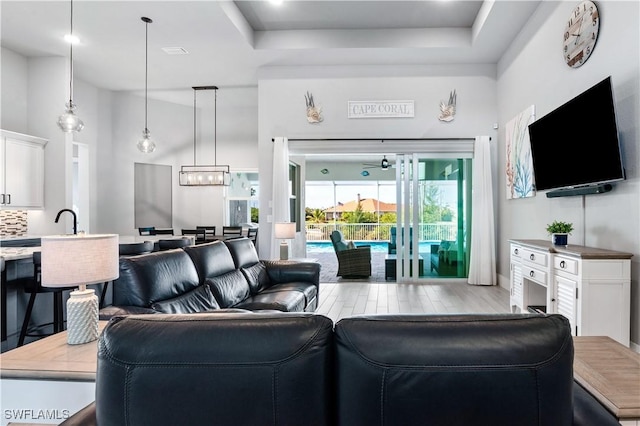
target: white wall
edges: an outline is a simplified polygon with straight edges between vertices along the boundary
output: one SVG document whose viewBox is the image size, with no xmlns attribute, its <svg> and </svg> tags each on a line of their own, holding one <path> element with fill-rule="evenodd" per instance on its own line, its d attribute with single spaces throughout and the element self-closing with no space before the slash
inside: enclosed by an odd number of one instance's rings
<svg viewBox="0 0 640 426">
<path fill-rule="evenodd" d="M 1 79 L 0 83 L 2 91 L 0 113 L 0 127 L 5 130 L 14 129 L 13 131 L 20 133 L 27 133 L 27 109 L 28 65 L 26 58 L 8 49 L 2 47 L 0 51 L 2 67 Z"/>
<path fill-rule="evenodd" d="M 576 70 L 565 65 L 561 52 L 565 22 L 576 2 L 543 2 L 499 64 L 497 89 L 499 124 L 499 176 L 497 197 L 499 201 L 498 220 L 499 273 L 501 285 L 508 288 L 509 272 L 508 239 L 547 239 L 545 225 L 556 219 L 573 222 L 576 229 L 570 237 L 572 243 L 633 253 L 632 264 L 632 313 L 631 340 L 640 344 L 640 290 L 638 286 L 638 267 L 640 256 L 640 186 L 638 165 L 640 161 L 638 150 L 640 138 L 640 28 L 639 24 L 640 6 L 639 2 L 605 1 L 598 3 L 601 20 L 600 31 L 596 46 L 589 60 Z M 621 141 L 627 180 L 616 185 L 612 192 L 604 194 L 548 199 L 542 191 L 532 198 L 506 201 L 506 194 L 504 133 L 505 123 L 529 105 L 535 105 L 537 117 L 541 117 L 609 75 L 612 79 Z M 575 123 L 582 126 L 590 123 Z M 568 161 L 579 161 L 576 157 Z"/>
<path fill-rule="evenodd" d="M 431 76 L 414 77 L 415 70 L 408 68 L 401 70 L 411 76 L 397 77 L 399 69 L 393 70 L 393 77 L 337 78 L 332 71 L 332 78 L 322 78 L 323 67 L 314 70 L 304 69 L 304 75 L 312 74 L 313 78 L 276 79 L 278 69 L 269 73 L 270 78 L 259 81 L 260 218 L 261 228 L 260 253 L 263 258 L 277 257 L 271 250 L 271 230 L 266 218 L 273 212 L 268 208 L 272 195 L 272 137 L 282 136 L 293 138 L 472 138 L 478 135 L 496 136 L 492 126 L 497 120 L 494 68 L 489 66 L 433 68 Z M 347 119 L 347 104 L 348 100 L 415 100 L 415 117 L 399 119 Z M 438 120 L 440 100 L 447 100 L 452 89 L 457 90 L 457 116 L 452 122 L 445 123 Z M 304 96 L 308 90 L 313 94 L 316 105 L 322 107 L 324 122 L 317 124 L 308 124 L 306 117 L 306 107 Z M 305 256 L 300 236 L 293 249 L 292 257 Z M 358 68 L 350 68 L 346 74 L 357 74 Z M 393 141 L 387 141 L 389 152 L 393 152 Z M 292 70 L 282 70 L 283 75 L 291 76 Z M 363 69 L 363 73 L 372 71 Z M 361 142 L 344 142 L 348 144 Z"/>
<path fill-rule="evenodd" d="M 61 57 L 27 58 L 2 47 L 2 129 L 39 136 L 49 140 L 45 153 L 45 209 L 28 211 L 29 235 L 42 235 L 70 232 L 72 228 L 71 215 L 64 214 L 58 224 L 53 223 L 59 209 L 71 208 L 70 163 L 64 162 L 70 155 L 71 139 L 90 145 L 91 201 L 90 231 L 126 234 L 135 233 L 133 210 L 133 171 L 135 162 L 172 165 L 173 225 L 178 233 L 180 229 L 200 225 L 223 226 L 224 208 L 222 188 L 188 188 L 178 186 L 179 166 L 193 164 L 193 107 L 149 99 L 148 125 L 158 145 L 153 154 L 142 154 L 135 148 L 144 127 L 144 98 L 127 93 L 102 90 L 74 77 L 74 102 L 86 128 L 70 137 L 58 129 L 56 122 L 68 98 L 68 59 Z M 217 132 L 217 163 L 230 165 L 232 171 L 258 170 L 257 141 L 257 88 L 220 88 L 218 97 Z M 198 164 L 213 164 L 213 143 L 214 111 L 210 102 L 199 109 Z"/>
<path fill-rule="evenodd" d="M 112 156 L 113 162 L 108 165 L 111 176 L 110 189 L 109 203 L 103 207 L 106 211 L 101 217 L 104 226 L 115 232 L 126 235 L 135 232 L 134 223 L 134 162 L 172 166 L 172 184 L 173 228 L 177 234 L 184 228 L 194 228 L 199 225 L 216 225 L 220 230 L 224 221 L 224 187 L 183 187 L 178 185 L 178 173 L 182 165 L 193 165 L 194 134 L 193 119 L 193 106 L 179 105 L 152 99 L 148 100 L 148 126 L 158 148 L 151 154 L 140 153 L 136 146 L 144 128 L 144 98 L 127 93 L 113 93 L 111 110 L 113 135 Z M 250 107 L 233 103 L 233 89 L 227 89 L 225 94 L 219 92 L 217 120 L 217 163 L 230 165 L 232 171 L 258 170 L 257 146 L 257 105 Z M 198 108 L 197 125 L 197 164 L 202 165 L 215 163 L 213 150 L 215 117 L 213 107 Z M 202 91 L 198 96 L 199 100 L 204 95 Z"/>
</svg>

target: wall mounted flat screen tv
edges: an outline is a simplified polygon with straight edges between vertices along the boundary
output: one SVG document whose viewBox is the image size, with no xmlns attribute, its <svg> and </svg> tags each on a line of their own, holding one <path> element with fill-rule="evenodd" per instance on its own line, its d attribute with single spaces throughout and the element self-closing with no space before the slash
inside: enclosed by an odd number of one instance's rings
<svg viewBox="0 0 640 426">
<path fill-rule="evenodd" d="M 617 126 L 614 100 L 610 76 L 529 125 L 529 132 L 536 190 L 565 189 L 594 186 L 625 179 Z"/>
</svg>

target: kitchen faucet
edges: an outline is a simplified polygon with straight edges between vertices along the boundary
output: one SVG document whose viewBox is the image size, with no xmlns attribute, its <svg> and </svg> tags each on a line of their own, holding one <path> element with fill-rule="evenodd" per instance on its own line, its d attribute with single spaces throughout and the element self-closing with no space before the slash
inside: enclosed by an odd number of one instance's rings
<svg viewBox="0 0 640 426">
<path fill-rule="evenodd" d="M 73 216 L 74 222 L 73 227 L 73 231 L 74 235 L 77 234 L 77 216 L 75 212 L 73 210 L 69 209 L 63 209 L 58 212 L 56 217 L 55 219 L 55 223 L 58 223 L 60 217 L 63 212 L 70 212 Z"/>
</svg>

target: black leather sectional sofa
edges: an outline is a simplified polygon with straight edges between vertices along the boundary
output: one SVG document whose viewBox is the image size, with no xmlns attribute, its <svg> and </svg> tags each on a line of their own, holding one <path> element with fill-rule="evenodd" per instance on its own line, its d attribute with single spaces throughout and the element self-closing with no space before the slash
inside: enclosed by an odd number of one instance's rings
<svg viewBox="0 0 640 426">
<path fill-rule="evenodd" d="M 273 310 L 289 312 L 314 312 L 318 304 L 320 267 L 319 263 L 306 263 L 279 261 L 261 261 L 252 242 L 247 237 L 204 244 L 129 257 L 121 257 L 120 262 L 120 276 L 113 284 L 113 304 L 100 310 L 100 319 L 108 319 L 116 315 L 167 313 L 196 313 L 229 308 L 249 310 Z"/>
<path fill-rule="evenodd" d="M 99 338 L 95 402 L 67 420 L 62 425 L 139 426 L 214 425 L 333 425 L 356 426 L 387 425 L 458 425 L 517 426 L 619 425 L 614 416 L 572 380 L 573 342 L 568 321 L 560 315 L 528 314 L 427 316 L 423 315 L 386 315 L 345 318 L 335 324 L 326 316 L 308 313 L 278 313 L 220 312 L 178 315 L 137 315 L 112 319 Z"/>
</svg>

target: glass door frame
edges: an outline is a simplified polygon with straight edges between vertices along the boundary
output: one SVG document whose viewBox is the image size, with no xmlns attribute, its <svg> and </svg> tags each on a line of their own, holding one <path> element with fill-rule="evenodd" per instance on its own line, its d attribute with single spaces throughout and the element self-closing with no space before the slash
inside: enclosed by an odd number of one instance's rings
<svg viewBox="0 0 640 426">
<path fill-rule="evenodd" d="M 470 243 L 471 209 L 471 173 L 473 153 L 459 153 L 396 153 L 396 194 L 397 216 L 396 227 L 397 231 L 396 242 L 396 282 L 401 283 L 413 283 L 430 279 L 466 279 L 468 271 Z M 420 255 L 419 246 L 421 235 L 420 231 L 422 222 L 422 203 L 420 187 L 421 174 L 426 181 L 427 170 L 426 162 L 439 159 L 456 161 L 458 177 L 456 179 L 456 245 L 454 249 L 456 251 L 455 264 L 456 272 L 454 276 L 435 277 L 429 276 L 420 277 Z M 423 268 L 431 268 L 431 254 L 427 253 L 423 259 Z M 410 173 L 403 173 L 406 169 Z"/>
</svg>

